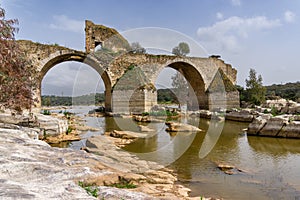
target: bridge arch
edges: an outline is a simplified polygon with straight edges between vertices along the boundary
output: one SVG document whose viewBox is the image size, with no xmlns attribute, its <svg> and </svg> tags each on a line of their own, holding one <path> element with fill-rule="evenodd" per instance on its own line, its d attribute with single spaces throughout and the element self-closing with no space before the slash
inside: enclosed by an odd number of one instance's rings
<svg viewBox="0 0 300 200">
<path fill-rule="evenodd" d="M 105 89 L 105 107 L 107 111 L 111 111 L 111 100 L 112 84 L 110 75 L 109 75 L 105 69 L 105 67 L 100 65 L 100 64 L 95 57 L 89 54 L 83 53 L 85 52 L 71 51 L 59 51 L 52 54 L 51 55 L 40 62 L 41 63 L 39 67 L 38 66 L 39 72 L 38 83 L 37 94 L 36 94 L 39 101 L 38 106 L 41 106 L 41 83 L 44 77 L 48 71 L 56 65 L 63 62 L 70 61 L 75 61 L 83 63 L 88 65 L 97 71 L 98 73 L 101 77 L 104 83 Z"/>
<path fill-rule="evenodd" d="M 187 106 L 188 110 L 192 110 L 207 109 L 209 108 L 208 99 L 208 97 L 206 93 L 206 85 L 203 77 L 201 73 L 195 66 L 194 64 L 188 61 L 182 60 L 173 60 L 167 62 L 159 67 L 153 75 L 151 79 L 152 82 L 155 83 L 161 71 L 167 67 L 169 67 L 181 73 L 190 85 L 189 92 L 190 95 L 189 98 Z"/>
</svg>

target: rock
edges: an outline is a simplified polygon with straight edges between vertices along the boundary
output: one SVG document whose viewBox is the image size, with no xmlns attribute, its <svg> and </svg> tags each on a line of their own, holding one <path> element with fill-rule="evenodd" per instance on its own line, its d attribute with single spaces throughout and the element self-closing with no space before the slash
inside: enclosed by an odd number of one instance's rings
<svg viewBox="0 0 300 200">
<path fill-rule="evenodd" d="M 140 160 L 134 156 L 126 152 L 122 152 L 112 144 L 104 140 L 105 136 L 99 136 L 98 143 L 94 141 L 94 146 L 99 148 L 91 148 L 91 152 L 97 152 L 98 155 L 87 153 L 84 151 L 78 151 L 70 149 L 53 148 L 43 141 L 31 139 L 26 132 L 20 130 L 0 129 L 0 199 L 63 199 L 68 200 L 79 199 L 86 200 L 95 198 L 87 194 L 86 190 L 79 186 L 78 182 L 88 180 L 96 180 L 99 198 L 112 199 L 118 200 L 122 198 L 129 199 L 186 199 L 189 189 L 174 184 L 177 178 L 168 172 L 163 170 L 163 166 L 151 162 Z M 129 182 L 134 182 L 138 187 L 130 190 L 107 187 L 100 184 L 119 181 L 119 177 Z M 115 161 L 117 168 L 110 167 Z M 134 173 L 136 170 L 139 174 Z M 152 171 L 159 169 L 158 171 Z"/>
<path fill-rule="evenodd" d="M 140 122 L 151 122 L 150 117 L 149 115 L 145 116 L 135 115 L 134 118 L 135 121 Z"/>
<path fill-rule="evenodd" d="M 241 172 L 244 172 L 244 170 L 242 170 L 232 165 L 224 164 L 217 164 L 217 168 L 224 172 L 224 173 L 228 175 L 232 175 L 237 174 Z"/>
<path fill-rule="evenodd" d="M 148 136 L 149 135 L 141 133 L 129 131 L 119 131 L 115 130 L 111 132 L 110 131 L 109 136 L 117 138 L 128 139 L 144 138 Z"/>
<path fill-rule="evenodd" d="M 59 119 L 51 116 L 39 114 L 37 114 L 36 117 L 36 119 L 38 126 L 39 127 L 45 131 L 45 135 L 46 134 L 49 136 L 57 136 L 66 133 L 68 128 L 68 121 L 64 119 Z M 43 137 L 43 135 L 40 135 L 40 137 Z M 44 131 L 43 133 L 40 134 L 44 134 Z"/>
<path fill-rule="evenodd" d="M 247 130 L 247 134 L 250 135 L 257 135 L 262 128 L 266 125 L 267 120 L 271 118 L 271 115 L 267 114 L 262 114 L 262 115 L 254 119 L 252 123 L 250 123 Z"/>
<path fill-rule="evenodd" d="M 194 132 L 203 131 L 197 127 L 187 124 L 178 123 L 174 122 L 165 122 L 165 124 L 169 127 L 165 130 L 167 131 L 170 132 Z"/>
<path fill-rule="evenodd" d="M 137 200 L 135 199 L 144 200 L 148 200 L 152 199 L 154 200 L 158 200 L 158 198 L 139 192 L 132 191 L 126 190 L 122 190 L 115 188 L 111 187 L 101 186 L 102 187 L 98 187 L 99 191 L 101 194 L 102 199 L 117 200 L 123 199 L 130 200 Z"/>
<path fill-rule="evenodd" d="M 298 121 L 294 121 L 289 123 L 281 129 L 277 136 L 279 137 L 292 138 L 300 138 L 300 122 Z"/>
<path fill-rule="evenodd" d="M 144 132 L 152 132 L 156 130 L 150 128 L 146 126 L 140 125 L 138 125 L 139 131 Z"/>
<path fill-rule="evenodd" d="M 200 110 L 200 118 L 202 118 L 211 119 L 212 115 L 212 112 L 211 112 L 207 110 Z"/>
<path fill-rule="evenodd" d="M 276 137 L 279 133 L 283 127 L 284 126 L 287 124 L 288 124 L 288 119 L 279 116 L 277 117 L 273 117 L 271 118 L 267 121 L 265 126 L 259 131 L 258 135 L 263 136 L 269 136 Z"/>
<path fill-rule="evenodd" d="M 226 120 L 236 121 L 243 122 L 252 122 L 254 118 L 254 116 L 249 112 L 251 111 L 246 110 L 242 110 L 240 111 L 234 111 L 226 114 L 225 117 Z"/>
</svg>

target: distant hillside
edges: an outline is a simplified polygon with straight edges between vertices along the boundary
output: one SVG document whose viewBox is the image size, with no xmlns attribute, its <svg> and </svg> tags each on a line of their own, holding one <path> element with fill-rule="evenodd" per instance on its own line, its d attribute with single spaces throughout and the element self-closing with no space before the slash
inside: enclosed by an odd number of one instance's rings
<svg viewBox="0 0 300 200">
<path fill-rule="evenodd" d="M 74 97 L 59 96 L 49 95 L 42 96 L 42 105 L 45 106 L 58 106 L 65 105 L 63 106 L 78 105 L 99 105 L 104 104 L 104 94 L 102 93 L 98 93 L 94 94 L 91 94 Z"/>
<path fill-rule="evenodd" d="M 104 102 L 105 98 L 103 93 L 95 93 L 97 94 L 92 94 L 84 95 L 76 97 L 58 96 L 50 95 L 46 95 L 42 96 L 42 105 L 45 106 L 57 106 L 84 105 L 104 105 Z M 158 89 L 158 102 L 161 103 L 176 103 L 176 98 L 174 94 L 171 90 L 172 89 Z"/>
<path fill-rule="evenodd" d="M 300 102 L 300 83 L 299 81 L 295 83 L 294 83 L 278 84 L 274 84 L 270 86 L 266 86 L 267 90 L 267 96 L 270 97 L 275 96 L 279 96 L 283 98 L 295 101 Z"/>
</svg>

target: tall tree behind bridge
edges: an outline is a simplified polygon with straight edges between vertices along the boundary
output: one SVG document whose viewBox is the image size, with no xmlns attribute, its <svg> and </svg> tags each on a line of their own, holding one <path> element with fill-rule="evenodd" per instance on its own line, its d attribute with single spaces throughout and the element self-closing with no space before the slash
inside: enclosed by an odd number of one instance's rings
<svg viewBox="0 0 300 200">
<path fill-rule="evenodd" d="M 5 10 L 0 7 L 0 104 L 6 108 L 13 109 L 19 112 L 21 112 L 23 108 L 30 109 L 33 103 L 34 103 L 32 90 L 34 89 L 36 85 L 34 79 L 36 78 L 37 74 L 35 70 L 25 58 L 25 56 L 15 41 L 15 33 L 19 30 L 14 26 L 19 23 L 16 19 L 5 19 Z"/>
<path fill-rule="evenodd" d="M 246 87 L 247 97 L 248 101 L 256 105 L 259 105 L 265 101 L 266 89 L 263 85 L 262 78 L 261 74 L 257 76 L 257 74 L 255 70 L 254 69 L 250 69 L 249 74 L 249 79 L 246 79 Z"/>
<path fill-rule="evenodd" d="M 174 47 L 172 50 L 172 54 L 179 56 L 185 56 L 190 53 L 190 49 L 188 44 L 184 42 L 181 42 L 177 45 L 179 46 Z"/>
<path fill-rule="evenodd" d="M 187 103 L 188 97 L 188 84 L 186 80 L 182 74 L 180 73 L 182 72 L 177 71 L 175 75 L 171 77 L 172 81 L 173 91 L 175 94 L 177 98 L 178 107 L 181 108 L 181 106 Z"/>
</svg>

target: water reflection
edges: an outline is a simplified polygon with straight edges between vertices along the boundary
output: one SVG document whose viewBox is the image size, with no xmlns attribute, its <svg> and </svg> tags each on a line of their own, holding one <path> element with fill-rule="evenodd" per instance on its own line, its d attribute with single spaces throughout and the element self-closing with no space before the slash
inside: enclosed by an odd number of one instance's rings
<svg viewBox="0 0 300 200">
<path fill-rule="evenodd" d="M 278 157 L 279 156 L 285 156 L 289 154 L 299 154 L 300 152 L 300 140 L 295 139 L 277 138 L 258 137 L 252 136 L 248 136 L 247 138 L 250 146 L 254 151 L 272 156 Z"/>
</svg>

